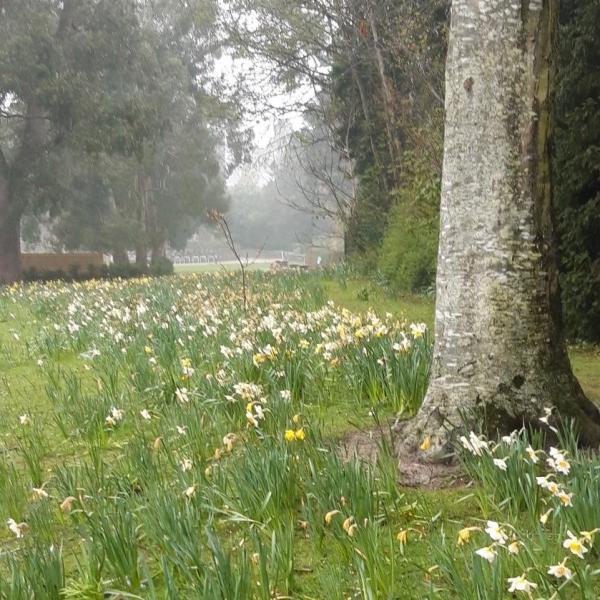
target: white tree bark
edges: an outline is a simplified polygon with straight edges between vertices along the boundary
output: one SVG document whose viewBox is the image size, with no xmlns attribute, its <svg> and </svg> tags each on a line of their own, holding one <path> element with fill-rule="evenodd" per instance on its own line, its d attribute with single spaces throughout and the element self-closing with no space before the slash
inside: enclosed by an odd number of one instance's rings
<svg viewBox="0 0 600 600">
<path fill-rule="evenodd" d="M 431 437 L 430 460 L 447 452 L 453 433 L 463 426 L 462 419 L 484 418 L 490 430 L 507 430 L 528 422 L 535 423 L 545 407 L 555 406 L 561 414 L 577 418 L 585 442 L 597 443 L 600 438 L 598 409 L 585 398 L 571 370 L 562 333 L 560 300 L 554 253 L 549 147 L 551 120 L 552 59 L 558 6 L 556 0 L 453 0 L 451 28 L 446 71 L 446 119 L 437 284 L 436 329 L 433 369 L 428 393 L 418 416 L 405 430 L 405 447 L 414 449 L 427 434 Z"/>
</svg>

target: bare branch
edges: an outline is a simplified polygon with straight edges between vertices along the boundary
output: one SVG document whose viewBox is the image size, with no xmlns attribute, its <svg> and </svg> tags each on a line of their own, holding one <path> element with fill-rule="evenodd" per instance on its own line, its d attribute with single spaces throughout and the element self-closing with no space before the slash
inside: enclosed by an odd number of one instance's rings
<svg viewBox="0 0 600 600">
<path fill-rule="evenodd" d="M 208 210 L 208 217 L 219 226 L 224 236 L 227 245 L 234 255 L 241 268 L 242 276 L 242 285 L 243 307 L 245 312 L 247 309 L 247 294 L 246 290 L 247 286 L 246 281 L 246 271 L 244 263 L 240 256 L 227 221 L 224 215 L 214 209 Z"/>
</svg>

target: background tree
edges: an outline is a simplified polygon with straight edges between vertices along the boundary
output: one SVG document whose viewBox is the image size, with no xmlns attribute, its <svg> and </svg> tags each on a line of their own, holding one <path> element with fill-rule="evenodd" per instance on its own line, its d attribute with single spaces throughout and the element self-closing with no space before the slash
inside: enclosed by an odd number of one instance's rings
<svg viewBox="0 0 600 600">
<path fill-rule="evenodd" d="M 0 279 L 10 280 L 20 276 L 19 241 L 21 216 L 43 215 L 51 223 L 59 247 L 107 250 L 119 260 L 126 260 L 126 251 L 135 247 L 140 265 L 144 266 L 149 250 L 154 258 L 163 254 L 167 242 L 181 246 L 210 206 L 223 210 L 225 199 L 221 165 L 228 169 L 239 162 L 248 137 L 239 125 L 241 115 L 234 99 L 224 94 L 213 68 L 221 43 L 216 29 L 217 2 L 199 1 L 182 3 L 165 0 L 142 4 L 133 0 L 68 2 L 8 2 L 2 4 L 0 72 Z"/>
<path fill-rule="evenodd" d="M 71 146 L 85 152 L 108 150 L 125 154 L 134 154 L 149 133 L 160 126 L 151 107 L 145 104 L 143 90 L 135 85 L 135 74 L 142 70 L 144 59 L 144 42 L 134 2 L 81 2 L 44 0 L 40 2 L 7 0 L 1 5 L 0 36 L 3 41 L 0 50 L 0 228 L 0 280 L 9 281 L 20 277 L 20 220 L 26 210 L 47 208 L 55 205 L 67 183 L 68 171 L 62 152 L 67 140 Z"/>
<path fill-rule="evenodd" d="M 305 116 L 308 134 L 297 137 L 310 146 L 326 140 L 338 160 L 340 174 L 346 179 L 345 192 L 326 205 L 339 208 L 337 216 L 346 226 L 346 252 L 359 258 L 371 272 L 387 259 L 380 250 L 392 208 L 415 195 L 422 195 L 421 182 L 439 176 L 441 164 L 443 89 L 443 63 L 446 41 L 447 1 L 390 0 L 375 2 L 304 0 L 293 5 L 279 0 L 237 0 L 232 3 L 236 17 L 225 24 L 239 57 L 252 57 L 255 66 L 254 79 L 269 82 L 268 90 L 291 90 L 291 102 L 277 103 L 258 97 L 255 102 L 276 114 L 292 110 Z M 436 220 L 437 206 L 430 204 L 412 215 L 419 225 Z M 312 174 L 321 176 L 324 190 L 332 179 L 328 170 L 315 170 L 313 161 L 299 160 Z M 420 156 L 419 168 L 410 165 L 413 156 Z M 413 176 L 417 170 L 422 176 L 424 167 L 432 177 Z M 420 278 L 410 276 L 401 281 L 416 281 Z M 428 262 L 433 262 L 436 254 L 432 251 Z M 430 228 L 420 227 L 422 233 Z"/>
</svg>

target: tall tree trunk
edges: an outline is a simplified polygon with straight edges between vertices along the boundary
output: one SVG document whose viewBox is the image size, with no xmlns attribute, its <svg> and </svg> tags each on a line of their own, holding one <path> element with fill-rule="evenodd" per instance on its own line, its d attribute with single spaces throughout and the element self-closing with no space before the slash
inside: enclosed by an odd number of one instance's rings
<svg viewBox="0 0 600 600">
<path fill-rule="evenodd" d="M 145 240 L 140 240 L 136 243 L 135 250 L 135 262 L 138 267 L 142 269 L 147 269 L 147 254 L 148 252 Z"/>
<path fill-rule="evenodd" d="M 147 255 L 148 251 L 147 244 L 147 198 L 146 179 L 143 171 L 143 167 L 139 164 L 136 176 L 137 212 L 137 218 L 138 224 L 137 239 L 135 247 L 136 259 L 136 265 L 143 269 L 147 269 Z"/>
<path fill-rule="evenodd" d="M 9 283 L 21 279 L 20 236 L 20 213 L 11 201 L 8 177 L 4 173 L 0 164 L 0 283 Z"/>
<path fill-rule="evenodd" d="M 431 448 L 423 454 L 429 459 L 437 458 L 447 451 L 454 432 L 462 428 L 462 419 L 485 418 L 489 430 L 507 430 L 525 423 L 536 424 L 545 407 L 553 407 L 562 415 L 576 418 L 584 443 L 597 444 L 600 439 L 600 417 L 597 407 L 587 400 L 572 373 L 563 336 L 555 252 L 550 164 L 552 65 L 558 9 L 556 0 L 454 0 L 446 72 L 446 120 L 437 283 L 436 334 L 431 380 L 423 406 L 414 421 L 404 429 L 404 449 L 414 449 L 427 434 L 431 437 Z"/>
<path fill-rule="evenodd" d="M 44 112 L 36 100 L 32 99 L 27 103 L 19 148 L 17 153 L 10 165 L 0 148 L 0 282 L 9 282 L 18 280 L 22 277 L 20 251 L 20 223 L 23 210 L 23 205 L 29 192 L 29 181 L 33 169 L 33 165 L 43 145 L 46 129 L 44 121 Z"/>
<path fill-rule="evenodd" d="M 43 148 L 48 128 L 45 118 L 45 112 L 35 97 L 27 98 L 23 127 L 18 151 L 10 166 L 0 148 L 0 283 L 20 280 L 22 275 L 20 249 L 20 225 L 23 206 L 28 194 L 28 186 L 34 163 Z M 75 0 L 64 0 L 56 37 L 62 38 L 69 27 L 76 4 Z"/>
</svg>

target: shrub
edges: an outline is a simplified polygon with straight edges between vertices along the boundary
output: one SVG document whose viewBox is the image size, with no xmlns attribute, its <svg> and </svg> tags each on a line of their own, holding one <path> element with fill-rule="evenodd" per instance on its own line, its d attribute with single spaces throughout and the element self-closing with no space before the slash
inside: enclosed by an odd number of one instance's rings
<svg viewBox="0 0 600 600">
<path fill-rule="evenodd" d="M 39 282 L 54 281 L 58 280 L 67 282 L 84 281 L 94 279 L 113 279 L 115 278 L 126 279 L 141 277 L 146 275 L 155 277 L 173 274 L 174 270 L 173 263 L 166 258 L 161 258 L 145 269 L 136 264 L 115 264 L 98 266 L 94 265 L 89 265 L 85 270 L 81 270 L 78 266 L 74 265 L 66 270 L 53 270 L 39 271 L 33 267 L 24 271 L 23 276 L 23 280 L 27 282 Z"/>
<path fill-rule="evenodd" d="M 412 166 L 414 172 L 407 185 L 399 191 L 397 202 L 391 211 L 379 256 L 379 268 L 394 291 L 407 292 L 422 292 L 433 286 L 435 279 L 437 249 L 438 243 L 440 182 L 438 176 L 426 167 L 418 164 Z"/>
</svg>

